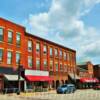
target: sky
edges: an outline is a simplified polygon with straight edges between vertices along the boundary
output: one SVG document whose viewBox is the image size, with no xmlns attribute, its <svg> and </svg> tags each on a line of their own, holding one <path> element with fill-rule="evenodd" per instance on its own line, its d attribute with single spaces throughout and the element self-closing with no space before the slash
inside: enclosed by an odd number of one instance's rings
<svg viewBox="0 0 100 100">
<path fill-rule="evenodd" d="M 65 46 L 76 50 L 77 54 L 77 62 L 81 62 L 90 61 L 94 64 L 100 64 L 100 38 L 99 40 L 100 34 L 100 0 L 0 0 L 0 17 L 2 17 L 9 20 L 22 25 L 26 27 L 26 31 L 30 33 L 52 41 L 60 44 Z"/>
</svg>

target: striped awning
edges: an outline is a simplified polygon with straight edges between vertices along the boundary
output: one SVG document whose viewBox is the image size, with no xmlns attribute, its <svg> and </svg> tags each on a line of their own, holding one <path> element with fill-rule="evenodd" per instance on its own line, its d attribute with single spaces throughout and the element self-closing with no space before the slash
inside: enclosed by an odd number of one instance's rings
<svg viewBox="0 0 100 100">
<path fill-rule="evenodd" d="M 9 81 L 18 81 L 18 75 L 12 75 L 4 74 L 4 78 Z M 20 79 L 22 82 L 24 80 L 21 76 Z"/>
</svg>

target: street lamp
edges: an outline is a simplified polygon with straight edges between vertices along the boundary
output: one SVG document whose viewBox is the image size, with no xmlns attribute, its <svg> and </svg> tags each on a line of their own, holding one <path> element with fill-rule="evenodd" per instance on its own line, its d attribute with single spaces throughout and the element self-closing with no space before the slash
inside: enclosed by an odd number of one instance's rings
<svg viewBox="0 0 100 100">
<path fill-rule="evenodd" d="M 20 59 L 18 62 L 18 90 L 17 94 L 20 95 L 20 91 L 21 87 L 20 80 L 21 75 L 22 65 L 20 63 Z"/>
<path fill-rule="evenodd" d="M 76 68 L 74 67 L 73 71 L 74 77 L 74 81 L 76 85 Z"/>
</svg>

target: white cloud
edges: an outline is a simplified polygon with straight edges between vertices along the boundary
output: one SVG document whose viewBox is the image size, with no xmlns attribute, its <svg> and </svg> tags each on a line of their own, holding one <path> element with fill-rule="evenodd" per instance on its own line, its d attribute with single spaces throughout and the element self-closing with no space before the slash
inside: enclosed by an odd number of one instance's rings
<svg viewBox="0 0 100 100">
<path fill-rule="evenodd" d="M 96 52 L 95 45 L 98 43 L 94 42 L 98 39 L 98 35 L 100 38 L 99 31 L 97 30 L 93 27 L 87 27 L 81 19 L 81 17 L 90 12 L 97 3 L 100 3 L 100 0 L 52 0 L 52 2 L 51 7 L 50 7 L 48 12 L 42 13 L 40 13 L 36 15 L 30 15 L 28 20 L 27 21 L 31 28 L 31 32 L 36 34 L 37 35 L 53 40 L 59 43 L 61 43 L 67 46 L 69 46 L 77 50 L 78 52 L 79 57 L 84 58 L 85 53 L 89 56 L 91 55 L 88 55 L 91 52 L 95 52 L 98 53 L 100 52 Z M 97 50 L 100 50 L 100 46 L 98 47 L 99 49 Z M 92 49 L 88 49 L 90 48 L 90 45 Z M 88 51 L 88 54 L 86 52 Z M 99 46 L 99 43 L 98 44 Z"/>
</svg>

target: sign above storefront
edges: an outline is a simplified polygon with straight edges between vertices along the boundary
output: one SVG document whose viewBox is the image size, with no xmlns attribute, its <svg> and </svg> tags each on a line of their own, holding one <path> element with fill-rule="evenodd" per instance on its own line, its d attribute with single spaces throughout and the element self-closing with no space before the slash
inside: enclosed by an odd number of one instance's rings
<svg viewBox="0 0 100 100">
<path fill-rule="evenodd" d="M 49 76 L 49 72 L 47 71 L 34 70 L 25 70 L 25 75 L 29 75 L 38 76 Z"/>
</svg>

